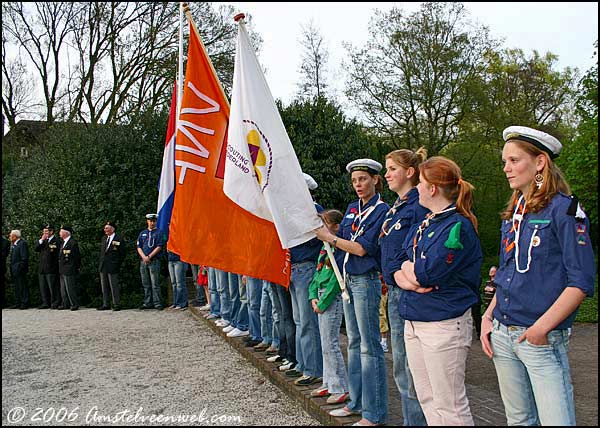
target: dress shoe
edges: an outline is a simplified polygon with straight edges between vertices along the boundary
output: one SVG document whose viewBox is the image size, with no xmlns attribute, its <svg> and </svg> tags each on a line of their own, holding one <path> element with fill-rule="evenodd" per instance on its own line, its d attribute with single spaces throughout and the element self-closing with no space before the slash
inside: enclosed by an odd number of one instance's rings
<svg viewBox="0 0 600 428">
<path fill-rule="evenodd" d="M 28 309 L 28 306 L 24 305 L 21 305 L 19 308 L 19 310 L 24 310 Z"/>
<path fill-rule="evenodd" d="M 102 306 L 95 309 L 99 310 L 97 311 L 103 311 L 108 310 L 111 308 L 107 306 Z"/>
<path fill-rule="evenodd" d="M 72 307 L 70 309 L 71 311 L 75 311 L 79 309 L 79 307 L 77 306 Z"/>
<path fill-rule="evenodd" d="M 51 309 L 58 309 L 58 305 L 53 305 L 52 304 Z"/>
<path fill-rule="evenodd" d="M 112 310 L 115 311 L 120 311 L 121 309 L 122 308 L 118 305 L 115 305 Z"/>
<path fill-rule="evenodd" d="M 45 305 L 41 305 L 36 308 L 38 309 L 49 309 L 49 306 Z"/>
<path fill-rule="evenodd" d="M 57 307 L 57 310 L 65 310 L 70 308 L 61 305 Z"/>
<path fill-rule="evenodd" d="M 245 346 L 246 347 L 250 347 L 254 348 L 260 344 L 262 342 L 259 340 L 252 339 L 248 341 L 246 341 Z"/>
</svg>

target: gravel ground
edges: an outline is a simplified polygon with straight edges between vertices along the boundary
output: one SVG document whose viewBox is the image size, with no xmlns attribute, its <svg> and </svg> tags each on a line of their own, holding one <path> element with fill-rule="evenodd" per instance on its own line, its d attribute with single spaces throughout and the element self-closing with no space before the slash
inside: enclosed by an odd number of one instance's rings
<svg viewBox="0 0 600 428">
<path fill-rule="evenodd" d="M 49 310 L 2 310 L 2 425 L 257 425 L 268 426 L 291 425 L 318 425 L 317 421 L 311 417 L 234 350 L 205 326 L 195 320 L 188 311 L 180 312 L 127 310 L 116 312 L 81 308 L 78 312 Z"/>
</svg>

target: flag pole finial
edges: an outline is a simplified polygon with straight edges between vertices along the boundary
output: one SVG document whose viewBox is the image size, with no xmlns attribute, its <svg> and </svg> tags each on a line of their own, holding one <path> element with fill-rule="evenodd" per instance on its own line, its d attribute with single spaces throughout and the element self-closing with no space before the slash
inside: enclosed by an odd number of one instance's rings
<svg viewBox="0 0 600 428">
<path fill-rule="evenodd" d="M 244 13 L 240 13 L 236 15 L 235 15 L 233 19 L 237 22 L 242 19 L 245 19 L 245 15 Z"/>
<path fill-rule="evenodd" d="M 190 10 L 189 7 L 189 6 L 187 2 L 183 2 L 183 5 L 184 13 L 186 13 Z"/>
</svg>

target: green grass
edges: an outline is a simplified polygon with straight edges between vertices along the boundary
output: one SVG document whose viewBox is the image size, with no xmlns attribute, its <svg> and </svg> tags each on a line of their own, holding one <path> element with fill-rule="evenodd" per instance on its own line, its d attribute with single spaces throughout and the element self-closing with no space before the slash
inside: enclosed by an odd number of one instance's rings
<svg viewBox="0 0 600 428">
<path fill-rule="evenodd" d="M 577 315 L 575 321 L 576 322 L 598 323 L 598 279 L 596 275 L 596 284 L 595 289 L 594 296 L 590 298 L 585 298 L 580 307 Z"/>
</svg>

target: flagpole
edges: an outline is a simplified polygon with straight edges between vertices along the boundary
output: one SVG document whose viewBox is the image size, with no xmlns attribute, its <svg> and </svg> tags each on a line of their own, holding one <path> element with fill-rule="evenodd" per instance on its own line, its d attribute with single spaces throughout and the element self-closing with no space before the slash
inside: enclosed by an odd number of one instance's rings
<svg viewBox="0 0 600 428">
<path fill-rule="evenodd" d="M 179 15 L 179 36 L 178 59 L 178 67 L 177 90 L 177 102 L 176 129 L 180 128 L 179 127 L 179 119 L 181 107 L 182 100 L 183 86 L 184 82 L 183 81 L 183 19 L 184 21 L 183 15 L 184 3 L 180 2 Z"/>
<path fill-rule="evenodd" d="M 218 76 L 218 75 L 212 63 L 200 36 L 199 32 L 191 15 L 189 7 L 187 2 L 183 2 L 183 8 L 187 18 L 196 35 L 202 49 L 214 75 L 214 76 Z M 230 104 L 225 92 L 221 84 L 219 78 L 216 79 L 224 99 L 227 104 L 228 108 L 230 108 Z"/>
<path fill-rule="evenodd" d="M 350 301 L 350 297 L 347 291 L 345 286 L 345 282 L 340 272 L 333 254 L 332 248 L 328 242 L 324 241 L 324 244 L 333 269 L 339 284 L 342 292 L 342 298 L 347 301 Z"/>
</svg>

